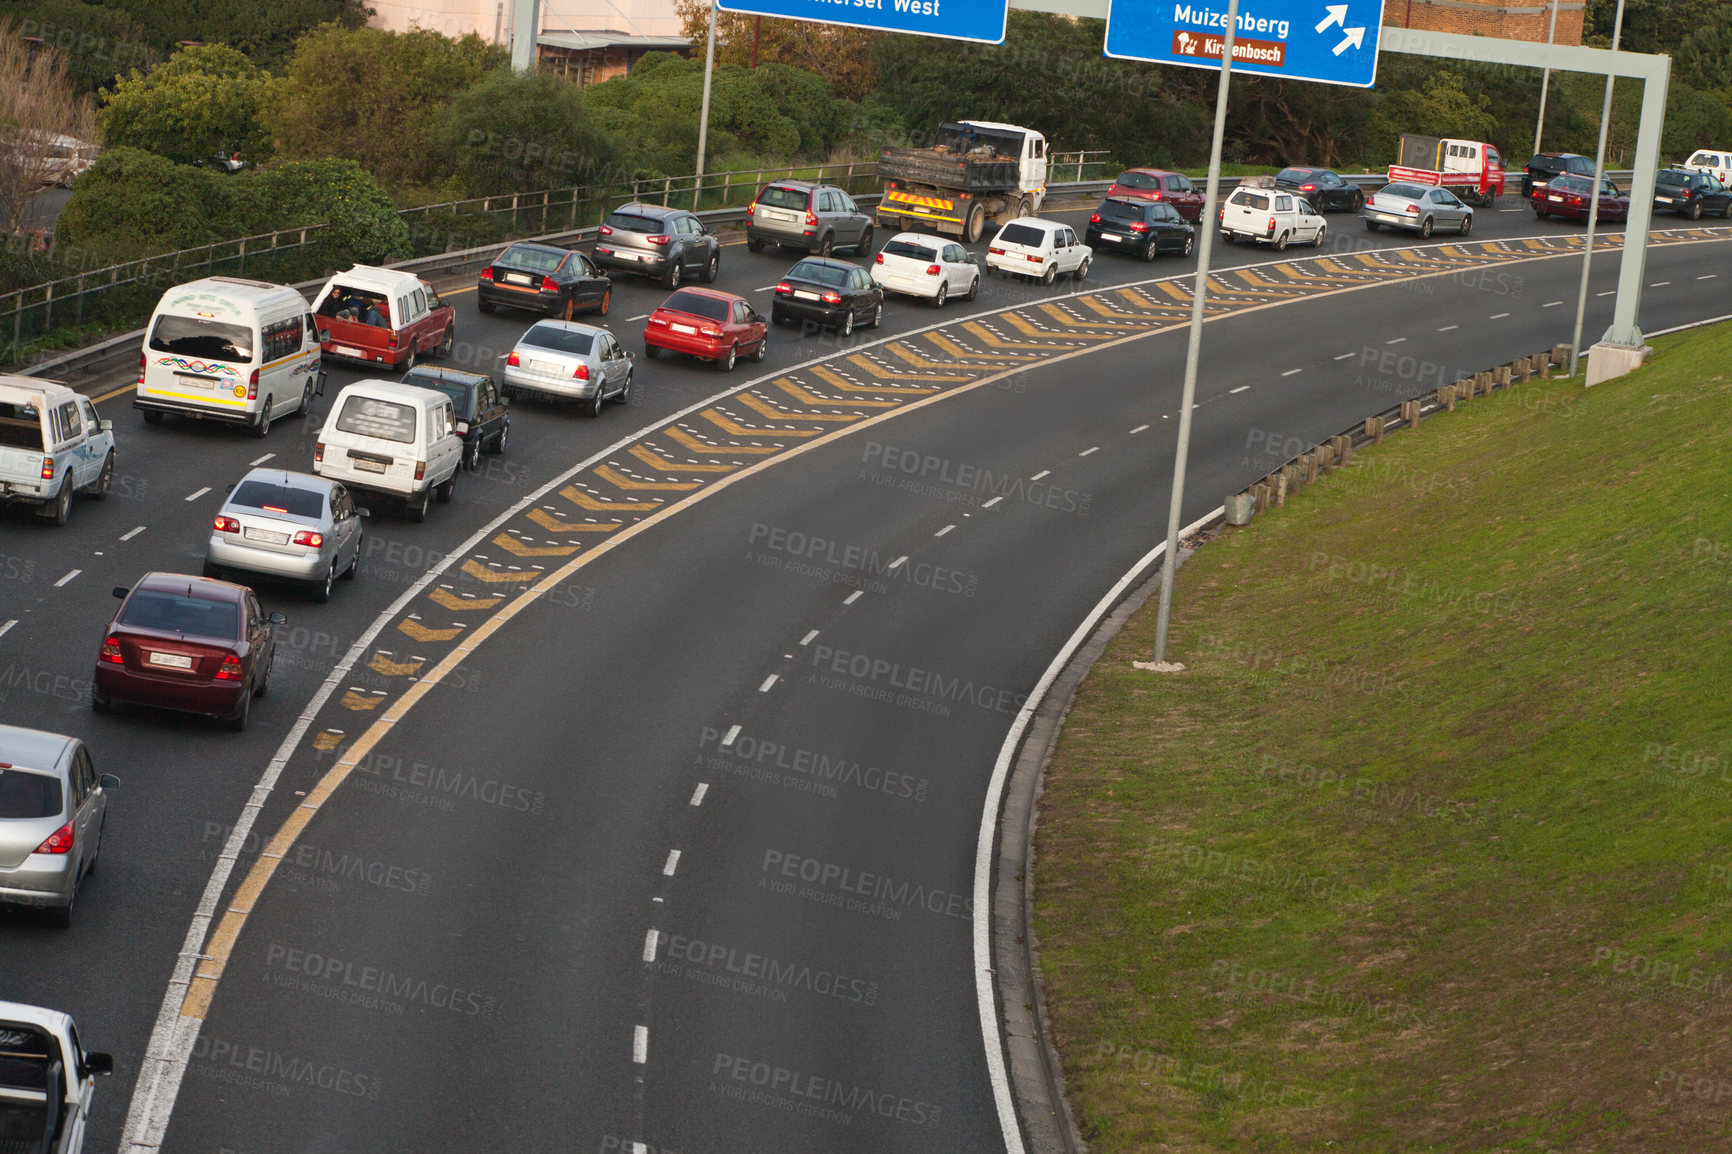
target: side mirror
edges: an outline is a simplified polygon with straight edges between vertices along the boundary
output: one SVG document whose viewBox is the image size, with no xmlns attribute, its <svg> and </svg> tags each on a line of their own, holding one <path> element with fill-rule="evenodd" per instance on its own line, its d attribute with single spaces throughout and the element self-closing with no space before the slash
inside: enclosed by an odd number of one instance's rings
<svg viewBox="0 0 1732 1154">
<path fill-rule="evenodd" d="M 127 587 L 121 587 L 117 586 L 112 589 L 112 595 L 117 599 L 124 599 L 129 595 L 130 591 Z"/>
<path fill-rule="evenodd" d="M 635 354 L 630 350 L 624 350 L 624 356 L 629 360 L 635 360 Z"/>
<path fill-rule="evenodd" d="M 112 1056 L 105 1052 L 88 1052 L 84 1054 L 85 1067 L 92 1075 L 109 1075 L 113 1072 L 114 1064 Z"/>
<path fill-rule="evenodd" d="M 356 516 L 363 518 L 370 518 L 370 509 L 364 507 L 358 507 L 356 510 Z"/>
<path fill-rule="evenodd" d="M 121 784 L 119 778 L 112 774 L 101 774 L 99 778 L 99 787 L 106 789 L 115 789 L 119 788 Z"/>
<path fill-rule="evenodd" d="M 225 488 L 225 493 L 232 493 L 235 487 L 235 483 L 229 483 Z"/>
<path fill-rule="evenodd" d="M 103 432 L 108 432 L 112 431 L 113 425 L 113 421 L 109 419 L 102 419 L 99 423 L 100 430 Z"/>
<path fill-rule="evenodd" d="M 282 625 L 288 622 L 286 615 L 279 611 L 273 611 L 268 614 L 267 619 L 272 625 Z"/>
</svg>

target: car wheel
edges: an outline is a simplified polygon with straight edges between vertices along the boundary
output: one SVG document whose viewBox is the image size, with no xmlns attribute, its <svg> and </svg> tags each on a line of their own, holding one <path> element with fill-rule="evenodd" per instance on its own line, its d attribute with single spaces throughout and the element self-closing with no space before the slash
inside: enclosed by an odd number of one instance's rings
<svg viewBox="0 0 1732 1154">
<path fill-rule="evenodd" d="M 419 523 L 424 522 L 428 511 L 431 493 L 431 489 L 423 489 L 418 496 L 405 499 L 410 519 L 414 522 Z"/>
<path fill-rule="evenodd" d="M 163 418 L 163 413 L 155 410 L 146 409 L 142 411 L 142 416 L 144 423 L 152 425 L 159 424 Z"/>
<path fill-rule="evenodd" d="M 598 316 L 606 316 L 610 312 L 611 306 L 611 287 L 605 290 L 595 310 Z"/>
<path fill-rule="evenodd" d="M 874 307 L 872 318 L 867 326 L 874 329 L 879 328 L 881 324 L 884 310 L 884 306 L 881 299 Z"/>
<path fill-rule="evenodd" d="M 1694 221 L 1699 220 L 1702 214 L 1702 204 L 1698 201 L 1691 204 L 1686 215 L 1687 219 Z"/>
<path fill-rule="evenodd" d="M 1230 231 L 1224 231 L 1220 234 L 1220 238 L 1223 243 L 1229 245 L 1236 243 L 1235 235 Z"/>
<path fill-rule="evenodd" d="M 658 359 L 662 354 L 662 348 L 646 342 L 645 350 L 646 356 L 650 359 Z"/>
<path fill-rule="evenodd" d="M 64 526 L 68 522 L 72 499 L 72 489 L 71 478 L 67 477 L 62 483 L 54 498 L 37 513 L 38 518 L 51 525 Z"/>
<path fill-rule="evenodd" d="M 312 594 L 314 601 L 320 604 L 328 603 L 331 597 L 334 584 L 336 564 L 334 559 L 322 581 L 315 582 L 312 588 Z"/>
<path fill-rule="evenodd" d="M 1085 256 L 1073 272 L 1071 277 L 1075 281 L 1082 281 L 1087 277 L 1092 261 L 1092 256 Z"/>
<path fill-rule="evenodd" d="M 1140 254 L 1142 260 L 1152 263 L 1157 258 L 1159 247 L 1159 241 L 1155 238 L 1151 238 Z"/>
<path fill-rule="evenodd" d="M 712 283 L 718 278 L 720 260 L 719 251 L 711 255 L 701 278 L 704 283 Z"/>
<path fill-rule="evenodd" d="M 839 335 L 843 338 L 847 338 L 853 334 L 855 320 L 851 304 L 845 313 L 839 329 Z"/>
<path fill-rule="evenodd" d="M 490 452 L 497 455 L 504 453 L 508 442 L 510 427 L 510 422 L 508 417 L 502 424 L 501 430 L 495 438 Z"/>
<path fill-rule="evenodd" d="M 442 483 L 433 487 L 434 496 L 440 504 L 449 504 L 454 497 L 458 478 L 458 471 L 454 469 L 450 477 Z"/>
<path fill-rule="evenodd" d="M 1473 226 L 1473 219 L 1472 215 L 1468 215 L 1463 218 L 1460 228 L 1460 235 L 1465 236 L 1471 234 Z"/>
<path fill-rule="evenodd" d="M 274 396 L 267 395 L 262 406 L 257 420 L 249 430 L 253 436 L 262 439 L 268 436 L 271 422 L 270 414 L 274 404 Z M 411 368 L 414 358 L 411 354 Z"/>
<path fill-rule="evenodd" d="M 97 480 L 89 490 L 89 494 L 94 498 L 100 500 L 105 499 L 111 490 L 114 470 L 114 455 L 112 451 L 105 458 L 104 464 Z"/>
<path fill-rule="evenodd" d="M 1311 246 L 1315 248 L 1323 246 L 1327 231 L 1327 226 L 1320 226 L 1318 229 Z"/>
<path fill-rule="evenodd" d="M 975 243 L 979 241 L 984 232 L 986 217 L 985 205 L 976 200 L 970 202 L 970 207 L 965 215 L 964 232 L 963 236 L 965 243 Z"/>
<path fill-rule="evenodd" d="M 93 711 L 99 713 L 107 713 L 111 712 L 113 702 L 111 698 L 96 692 L 92 690 L 91 703 Z"/>
<path fill-rule="evenodd" d="M 455 339 L 455 323 L 447 326 L 443 337 L 434 354 L 437 359 L 444 359 L 450 356 L 454 347 Z"/>
<path fill-rule="evenodd" d="M 1053 263 L 1046 266 L 1040 278 L 1040 283 L 1044 286 L 1049 286 L 1053 284 L 1056 278 L 1057 272 L 1057 265 L 1055 260 Z"/>
<path fill-rule="evenodd" d="M 817 256 L 826 258 L 832 256 L 833 246 L 833 236 L 829 233 L 825 233 L 821 238 L 817 247 L 814 251 Z"/>
<path fill-rule="evenodd" d="M 1189 258 L 1194 250 L 1195 242 L 1194 233 L 1186 235 L 1182 251 L 1182 256 Z"/>
<path fill-rule="evenodd" d="M 411 347 L 405 360 L 396 370 L 405 373 L 413 369 L 418 362 L 417 350 Z"/>
<path fill-rule="evenodd" d="M 1537 219 L 1543 220 L 1549 218 L 1549 213 L 1536 204 L 1533 210 Z"/>
<path fill-rule="evenodd" d="M 1029 217 L 1032 212 L 1032 203 L 1030 197 L 1025 196 L 1020 197 L 1016 205 L 1016 217 Z"/>
<path fill-rule="evenodd" d="M 763 241 L 755 239 L 748 238 L 746 245 L 748 251 L 755 254 L 763 252 L 765 245 Z"/>
<path fill-rule="evenodd" d="M 873 228 L 869 223 L 863 231 L 859 241 L 855 247 L 855 251 L 859 256 L 871 255 L 871 251 L 873 239 Z"/>
<path fill-rule="evenodd" d="M 1729 198 L 1727 202 L 1723 207 L 1720 215 L 1724 219 L 1732 218 L 1732 198 Z M 1624 220 L 1627 222 L 1627 212 Z"/>
<path fill-rule="evenodd" d="M 738 354 L 738 344 L 729 344 L 725 358 L 717 358 L 718 367 L 725 372 L 732 372 L 736 366 Z"/>
<path fill-rule="evenodd" d="M 596 394 L 584 405 L 582 410 L 585 416 L 591 419 L 599 418 L 604 404 L 603 390 L 598 386 Z"/>
<path fill-rule="evenodd" d="M 1378 232 L 1381 228 L 1380 222 L 1367 219 L 1364 222 L 1366 230 L 1370 232 Z"/>
<path fill-rule="evenodd" d="M 683 271 L 683 258 L 676 258 L 669 268 L 663 279 L 664 286 L 669 289 L 676 289 L 681 283 Z"/>
<path fill-rule="evenodd" d="M 258 683 L 252 691 L 252 696 L 256 698 L 263 698 L 267 696 L 271 674 L 273 670 L 275 650 L 273 645 L 263 673 Z M 324 595 L 320 600 L 328 601 L 331 588 L 331 577 L 326 579 Z"/>
<path fill-rule="evenodd" d="M 357 534 L 355 550 L 348 565 L 340 575 L 342 580 L 352 580 L 358 575 L 359 559 L 363 550 L 365 538 L 363 532 Z"/>
<path fill-rule="evenodd" d="M 1283 231 L 1276 237 L 1271 246 L 1274 251 L 1284 251 L 1288 246 L 1290 238 L 1290 233 Z"/>
<path fill-rule="evenodd" d="M 1420 238 L 1428 238 L 1432 235 L 1434 228 L 1434 222 L 1432 217 L 1428 216 L 1423 219 L 1419 231 Z"/>
<path fill-rule="evenodd" d="M 633 383 L 633 370 L 628 367 L 624 384 L 614 399 L 621 404 L 629 404 Z"/>
<path fill-rule="evenodd" d="M 560 313 L 560 319 L 568 322 L 572 320 L 575 310 L 575 294 L 569 294 L 564 298 Z"/>
<path fill-rule="evenodd" d="M 470 440 L 465 444 L 462 461 L 463 467 L 470 472 L 479 471 L 480 463 L 481 438 L 477 437 Z"/>
<path fill-rule="evenodd" d="M 767 355 L 768 341 L 768 334 L 766 330 L 765 335 L 760 339 L 752 355 L 752 359 L 755 363 L 764 361 Z"/>
<path fill-rule="evenodd" d="M 223 719 L 225 727 L 236 732 L 241 732 L 245 730 L 250 711 L 250 703 L 252 699 L 252 693 L 243 691 L 240 704 L 234 713 Z"/>
<path fill-rule="evenodd" d="M 973 301 L 977 298 L 980 287 L 981 279 L 978 275 L 971 281 L 969 289 L 965 296 L 965 300 L 969 301 Z"/>
<path fill-rule="evenodd" d="M 44 925 L 51 928 L 62 929 L 69 928 L 72 918 L 72 914 L 77 894 L 77 884 L 75 881 L 73 892 L 65 906 L 61 907 L 42 907 L 41 912 L 41 920 Z"/>
<path fill-rule="evenodd" d="M 477 303 L 478 307 L 478 311 L 484 314 L 490 314 L 494 313 L 496 306 L 493 302 L 490 302 L 483 299 L 478 299 Z"/>
<path fill-rule="evenodd" d="M 948 293 L 948 286 L 946 282 L 941 282 L 935 295 L 931 301 L 932 307 L 937 308 L 942 308 L 947 299 Z"/>
</svg>

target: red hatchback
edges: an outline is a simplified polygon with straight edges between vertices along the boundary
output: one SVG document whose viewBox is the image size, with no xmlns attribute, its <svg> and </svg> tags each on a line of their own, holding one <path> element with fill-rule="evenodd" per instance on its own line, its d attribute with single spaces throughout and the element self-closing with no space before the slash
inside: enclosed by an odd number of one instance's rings
<svg viewBox="0 0 1732 1154">
<path fill-rule="evenodd" d="M 1556 176 L 1550 182 L 1534 187 L 1531 204 L 1536 216 L 1543 219 L 1550 216 L 1587 221 L 1593 189 L 1593 177 L 1567 174 Z M 1628 220 L 1630 199 L 1611 180 L 1602 178 L 1598 212 L 1599 219 L 1611 222 Z"/>
<path fill-rule="evenodd" d="M 755 361 L 762 361 L 767 353 L 768 322 L 744 298 L 723 292 L 689 287 L 672 294 L 650 315 L 643 333 L 647 355 L 654 359 L 665 349 L 713 361 L 724 371 L 731 371 L 741 356 L 749 356 Z"/>
<path fill-rule="evenodd" d="M 1118 197 L 1171 203 L 1185 220 L 1196 222 L 1200 217 L 1204 201 L 1203 193 L 1184 175 L 1164 170 L 1139 168 L 1123 171 L 1106 194 L 1108 198 Z"/>
<path fill-rule="evenodd" d="M 130 590 L 118 586 L 113 594 L 124 601 L 109 626 L 97 660 L 92 693 L 93 709 L 106 712 L 116 700 L 220 717 L 237 731 L 245 728 L 252 697 L 265 694 L 274 653 L 274 626 L 287 622 L 280 612 L 265 613 L 251 589 L 238 584 L 178 574 L 149 573 Z"/>
</svg>

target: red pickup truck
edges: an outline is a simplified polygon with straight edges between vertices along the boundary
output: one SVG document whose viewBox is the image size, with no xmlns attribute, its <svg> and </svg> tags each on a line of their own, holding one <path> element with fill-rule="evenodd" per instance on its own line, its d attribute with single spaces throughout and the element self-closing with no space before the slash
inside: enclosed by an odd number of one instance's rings
<svg viewBox="0 0 1732 1154">
<path fill-rule="evenodd" d="M 406 371 L 421 356 L 442 357 L 450 353 L 455 339 L 455 309 L 441 301 L 432 287 L 410 272 L 358 265 L 333 277 L 316 297 L 313 305 L 323 356 Z"/>
</svg>

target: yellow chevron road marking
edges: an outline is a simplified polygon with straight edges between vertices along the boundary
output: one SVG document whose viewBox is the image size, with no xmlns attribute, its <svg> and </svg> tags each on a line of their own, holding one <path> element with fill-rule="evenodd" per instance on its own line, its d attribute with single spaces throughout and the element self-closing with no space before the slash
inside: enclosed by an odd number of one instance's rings
<svg viewBox="0 0 1732 1154">
<path fill-rule="evenodd" d="M 1137 313 L 1130 313 L 1112 308 L 1104 302 L 1093 295 L 1077 298 L 1078 302 L 1099 315 L 1120 320 L 1142 320 L 1147 318 Z"/>
<path fill-rule="evenodd" d="M 468 559 L 461 568 L 463 572 L 481 581 L 488 583 L 512 583 L 535 580 L 542 575 L 542 570 L 530 570 L 500 571 L 487 568 L 474 559 Z M 420 640 L 439 640 L 445 638 L 421 637 Z M 457 631 L 452 631 L 453 637 Z"/>
<path fill-rule="evenodd" d="M 764 446 L 711 445 L 675 426 L 669 426 L 662 431 L 670 438 L 693 452 L 716 454 L 767 455 L 781 452 L 785 446 L 778 445 Z"/>
<path fill-rule="evenodd" d="M 630 491 L 685 491 L 700 487 L 700 482 L 659 482 L 635 481 L 610 466 L 603 465 L 596 468 L 595 473 L 598 478 L 620 489 Z"/>
<path fill-rule="evenodd" d="M 1045 342 L 1030 342 L 1008 341 L 993 334 L 979 322 L 965 322 L 963 327 L 971 334 L 979 339 L 990 347 L 1010 349 L 1039 349 L 1050 353 L 1063 351 L 1072 346 L 1056 340 Z"/>
<path fill-rule="evenodd" d="M 315 737 L 312 743 L 314 750 L 322 752 L 328 752 L 336 748 L 344 740 L 344 735 L 339 731 L 326 730 Z"/>
<path fill-rule="evenodd" d="M 574 485 L 568 485 L 561 490 L 561 495 L 587 511 L 604 512 L 648 512 L 660 508 L 662 503 L 658 501 L 639 502 L 625 501 L 605 501 L 599 500 L 585 493 Z"/>
<path fill-rule="evenodd" d="M 374 709 L 386 699 L 383 695 L 364 695 L 351 689 L 346 691 L 340 703 L 352 711 L 361 712 L 370 711 Z"/>
<path fill-rule="evenodd" d="M 475 597 L 466 598 L 458 596 L 442 588 L 434 588 L 429 594 L 429 599 L 448 610 L 457 611 L 466 610 L 483 611 L 493 608 L 504 599 L 500 597 L 489 597 L 485 598 Z"/>
<path fill-rule="evenodd" d="M 664 472 L 732 472 L 741 466 L 737 464 L 710 464 L 677 462 L 642 444 L 630 448 L 630 454 L 651 467 Z"/>
<path fill-rule="evenodd" d="M 797 429 L 787 428 L 757 429 L 742 425 L 716 410 L 704 410 L 703 416 L 724 431 L 737 435 L 771 436 L 794 439 L 816 436 L 822 433 L 823 429 Z M 791 414 L 778 409 L 750 393 L 742 393 L 737 398 L 747 407 L 753 409 L 768 419 L 785 421 L 818 419 L 833 422 L 845 422 L 859 419 L 852 416 L 828 415 L 815 418 L 802 414 Z"/>
<path fill-rule="evenodd" d="M 574 522 L 563 520 L 540 508 L 535 508 L 527 514 L 528 519 L 547 531 L 557 533 L 588 532 L 610 532 L 618 528 L 624 522 Z"/>
<path fill-rule="evenodd" d="M 883 408 L 895 407 L 901 402 L 850 398 L 836 399 L 820 397 L 807 390 L 789 378 L 779 378 L 775 383 L 776 387 L 802 404 L 831 407 L 841 406 L 850 407 Z M 866 414 L 818 414 L 812 413 L 790 414 L 783 412 L 782 419 L 820 420 L 834 422 L 860 420 Z M 758 409 L 763 412 L 774 411 L 767 409 Z M 742 399 L 749 394 L 741 394 Z"/>
<path fill-rule="evenodd" d="M 1117 330 L 1135 330 L 1148 327 L 1148 322 L 1140 323 L 1123 323 L 1101 320 L 1090 320 L 1073 317 L 1053 304 L 1041 304 L 1040 309 L 1062 324 Z M 1111 314 L 1122 316 L 1129 316 L 1129 314 Z"/>
<path fill-rule="evenodd" d="M 566 546 L 532 546 L 523 544 L 508 533 L 502 532 L 492 539 L 492 543 L 519 557 L 567 556 L 576 552 L 579 547 L 574 545 Z"/>
<path fill-rule="evenodd" d="M 948 355 L 960 359 L 986 361 L 1001 364 L 1010 364 L 1020 361 L 1031 361 L 1041 359 L 1035 354 L 1003 353 L 979 353 L 966 350 L 949 337 L 937 332 L 923 334 L 927 340 Z"/>
<path fill-rule="evenodd" d="M 1011 313 L 1004 318 L 1027 337 L 1044 337 L 1071 342 L 1117 339 L 1111 334 L 1077 331 L 1073 328 L 1057 331 L 1037 326 L 1019 314 Z M 1061 321 L 1068 326 L 1082 325 L 1087 323 L 1067 316 L 1060 311 Z"/>
<path fill-rule="evenodd" d="M 380 653 L 375 653 L 368 663 L 368 668 L 384 676 L 391 677 L 407 676 L 416 672 L 424 665 L 424 661 L 397 662 Z"/>
<path fill-rule="evenodd" d="M 822 365 L 812 366 L 810 372 L 828 385 L 846 392 L 914 394 L 923 395 L 937 391 L 934 387 L 905 386 L 888 384 L 878 385 L 857 385 L 849 382 L 834 371 Z M 964 381 L 969 378 L 957 378 Z"/>
<path fill-rule="evenodd" d="M 424 626 L 412 619 L 406 619 L 398 623 L 398 629 L 416 641 L 425 642 L 447 641 L 456 637 L 462 632 L 462 628 L 432 629 Z"/>
<path fill-rule="evenodd" d="M 848 358 L 849 362 L 880 379 L 904 381 L 922 381 L 952 383 L 965 382 L 973 378 L 965 375 L 949 374 L 940 375 L 926 374 L 906 374 L 893 371 L 878 365 L 869 358 L 855 353 Z"/>
</svg>

